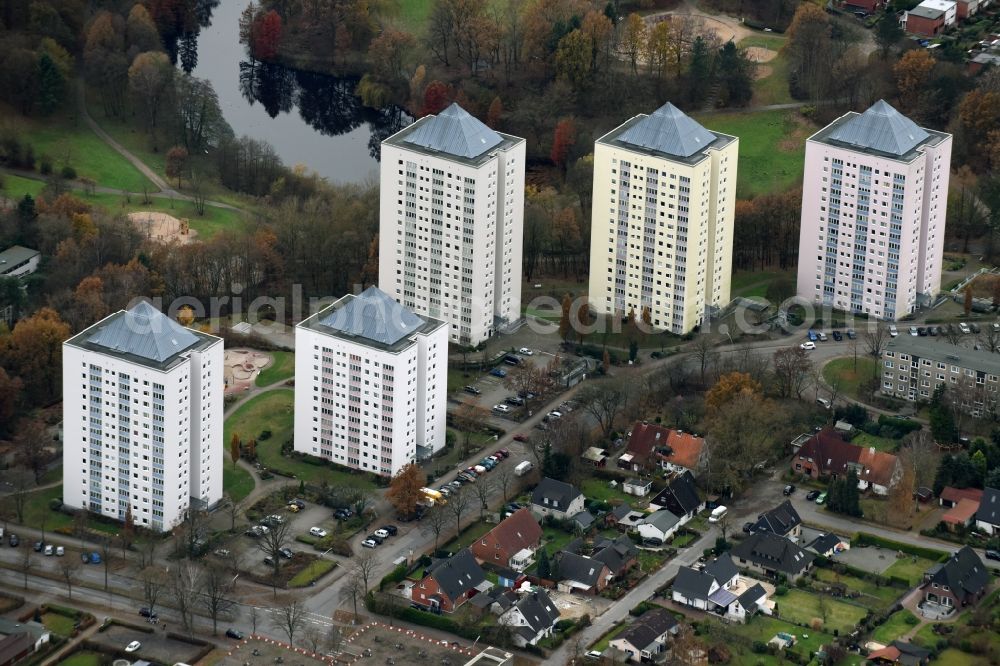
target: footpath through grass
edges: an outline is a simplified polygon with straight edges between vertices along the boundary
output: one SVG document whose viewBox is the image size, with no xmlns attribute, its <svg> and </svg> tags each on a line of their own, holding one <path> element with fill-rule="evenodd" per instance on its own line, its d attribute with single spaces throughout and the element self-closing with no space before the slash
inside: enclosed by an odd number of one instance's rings
<svg viewBox="0 0 1000 666">
<path fill-rule="evenodd" d="M 755 113 L 708 114 L 699 116 L 695 119 L 709 129 L 736 136 L 740 139 L 736 193 L 739 198 L 748 198 L 758 194 L 780 192 L 788 189 L 801 181 L 804 164 L 804 152 L 805 140 L 816 128 L 794 111 L 768 111 Z"/>
<path fill-rule="evenodd" d="M 293 377 L 295 368 L 295 357 L 293 352 L 279 351 L 268 352 L 272 358 L 272 362 L 260 372 L 255 381 L 257 386 L 266 386 Z"/>
</svg>

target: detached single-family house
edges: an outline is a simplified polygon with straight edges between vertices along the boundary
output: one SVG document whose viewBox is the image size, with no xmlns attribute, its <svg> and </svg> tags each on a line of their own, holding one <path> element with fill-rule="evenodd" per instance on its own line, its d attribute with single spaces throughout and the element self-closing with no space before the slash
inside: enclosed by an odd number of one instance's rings
<svg viewBox="0 0 1000 666">
<path fill-rule="evenodd" d="M 743 581 L 735 564 L 728 554 L 724 554 L 706 565 L 702 570 L 684 566 L 680 567 L 671 591 L 673 602 L 714 613 L 732 621 L 745 622 L 748 617 L 759 612 L 769 615 L 773 614 L 773 603 L 768 601 L 767 593 L 763 586 L 754 581 Z"/>
<path fill-rule="evenodd" d="M 946 26 L 946 12 L 936 8 L 919 5 L 904 13 L 905 19 L 902 26 L 907 33 L 928 37 L 933 37 L 943 32 Z"/>
<path fill-rule="evenodd" d="M 517 646 L 536 645 L 538 641 L 551 635 L 554 627 L 559 620 L 560 614 L 558 609 L 544 590 L 539 588 L 524 595 L 511 607 L 504 612 L 499 618 L 500 623 L 512 627 L 513 639 Z"/>
<path fill-rule="evenodd" d="M 578 489 L 571 484 L 546 477 L 537 485 L 532 494 L 532 502 L 531 511 L 535 514 L 541 516 L 551 515 L 556 518 L 564 520 L 584 510 L 584 496 Z"/>
<path fill-rule="evenodd" d="M 590 447 L 580 456 L 584 461 L 596 467 L 602 467 L 606 466 L 608 456 L 607 451 L 598 447 Z"/>
<path fill-rule="evenodd" d="M 632 568 L 638 564 L 638 549 L 632 540 L 625 536 L 621 536 L 614 540 L 600 539 L 595 544 L 592 559 L 603 562 L 608 568 L 613 578 L 619 578 L 623 576 Z"/>
<path fill-rule="evenodd" d="M 618 527 L 623 519 L 625 519 L 632 511 L 631 505 L 624 501 L 623 503 L 612 508 L 604 517 L 604 522 L 607 527 Z"/>
<path fill-rule="evenodd" d="M 664 489 L 651 500 L 650 509 L 654 511 L 665 509 L 679 517 L 681 525 L 685 524 L 704 508 L 704 503 L 699 497 L 694 481 L 693 475 L 689 472 L 683 472 L 672 479 Z"/>
<path fill-rule="evenodd" d="M 0 666 L 8 666 L 24 659 L 50 641 L 51 633 L 40 623 L 32 621 L 19 623 L 0 617 Z"/>
<path fill-rule="evenodd" d="M 846 540 L 833 533 L 826 533 L 818 536 L 805 546 L 805 550 L 812 552 L 823 557 L 830 558 L 842 552 L 850 549 L 850 545 L 849 540 Z"/>
<path fill-rule="evenodd" d="M 973 524 L 976 515 L 980 507 L 980 502 L 973 500 L 962 498 L 954 507 L 950 509 L 942 516 L 941 521 L 951 530 L 958 528 L 967 528 Z"/>
<path fill-rule="evenodd" d="M 898 664 L 902 666 L 925 666 L 930 662 L 931 651 L 914 645 L 910 643 L 896 640 L 883 648 L 870 652 L 867 658 L 869 662 L 882 665 Z"/>
<path fill-rule="evenodd" d="M 797 511 L 789 500 L 785 500 L 778 506 L 758 516 L 758 520 L 753 527 L 753 531 L 767 531 L 780 536 L 785 536 L 797 540 L 801 533 L 801 519 Z"/>
<path fill-rule="evenodd" d="M 534 562 L 534 554 L 539 546 L 543 532 L 537 521 L 528 508 L 522 508 L 512 514 L 470 546 L 473 555 L 482 563 L 488 562 L 503 567 L 510 567 L 517 571 L 523 571 Z"/>
<path fill-rule="evenodd" d="M 631 471 L 648 473 L 657 468 L 679 472 L 690 471 L 696 472 L 703 467 L 707 452 L 704 446 L 704 439 L 687 433 L 640 421 L 634 425 L 630 433 L 625 453 L 619 458 L 618 466 Z"/>
<path fill-rule="evenodd" d="M 978 602 L 984 594 L 990 582 L 990 573 L 977 553 L 969 546 L 965 546 L 956 552 L 944 563 L 938 563 L 925 573 L 924 582 L 921 586 L 924 600 L 954 609 L 959 609 Z"/>
<path fill-rule="evenodd" d="M 877 451 L 874 447 L 859 447 L 845 441 L 832 428 L 827 427 L 809 439 L 793 456 L 791 466 L 793 472 L 803 474 L 815 479 L 822 477 L 837 478 L 846 477 L 853 468 L 859 478 L 858 487 L 862 490 L 870 489 L 875 494 L 886 495 L 902 476 L 902 466 L 897 457 L 891 454 Z"/>
<path fill-rule="evenodd" d="M 640 535 L 644 539 L 658 539 L 662 544 L 674 536 L 680 527 L 680 518 L 666 509 L 662 509 L 651 514 L 644 518 L 638 525 L 637 529 Z"/>
<path fill-rule="evenodd" d="M 991 535 L 1000 534 L 1000 490 L 993 488 L 986 488 L 983 493 L 982 499 L 978 510 L 975 517 L 975 524 L 977 529 Z"/>
<path fill-rule="evenodd" d="M 625 494 L 641 497 L 647 496 L 652 488 L 652 481 L 635 478 L 630 478 L 623 483 L 622 489 Z"/>
<path fill-rule="evenodd" d="M 557 586 L 561 591 L 581 593 L 595 595 L 604 590 L 612 577 L 610 570 L 604 562 L 570 552 L 564 551 L 559 555 L 558 566 L 558 572 L 561 579 Z"/>
<path fill-rule="evenodd" d="M 664 608 L 653 608 L 631 622 L 627 628 L 609 643 L 610 647 L 616 648 L 626 655 L 626 660 L 630 662 L 648 662 L 655 661 L 656 656 L 664 651 L 672 636 L 676 635 L 680 628 L 680 623 Z"/>
<path fill-rule="evenodd" d="M 0 252 L 0 277 L 21 277 L 32 274 L 37 270 L 40 259 L 40 251 L 17 245 L 14 245 Z"/>
<path fill-rule="evenodd" d="M 734 546 L 731 552 L 733 558 L 743 567 L 774 577 L 783 574 L 792 582 L 810 569 L 816 554 L 807 551 L 786 538 L 766 531 L 756 532 Z"/>
<path fill-rule="evenodd" d="M 953 508 L 963 499 L 973 500 L 978 503 L 982 501 L 984 491 L 976 488 L 963 488 L 961 489 L 947 486 L 941 490 L 939 497 L 939 505 L 946 508 Z"/>
<path fill-rule="evenodd" d="M 412 586 L 411 593 L 411 601 L 434 612 L 451 612 L 458 608 L 471 597 L 481 592 L 487 591 L 493 586 L 469 549 L 464 549 L 452 557 L 434 562 L 426 571 L 423 579 Z"/>
</svg>

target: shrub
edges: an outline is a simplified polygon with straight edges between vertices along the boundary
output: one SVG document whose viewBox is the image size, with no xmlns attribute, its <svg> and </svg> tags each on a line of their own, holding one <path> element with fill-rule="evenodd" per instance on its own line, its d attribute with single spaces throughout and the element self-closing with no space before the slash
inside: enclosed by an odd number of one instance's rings
<svg viewBox="0 0 1000 666">
<path fill-rule="evenodd" d="M 805 577 L 799 577 L 795 582 L 796 587 L 800 588 L 804 588 L 808 586 L 810 581 Z"/>
<path fill-rule="evenodd" d="M 51 158 L 44 156 L 41 158 L 39 170 L 42 175 L 51 175 L 53 170 Z"/>
<path fill-rule="evenodd" d="M 61 170 L 60 174 L 63 179 L 69 180 L 73 180 L 77 178 L 77 172 L 73 167 L 69 165 L 65 165 Z"/>
<path fill-rule="evenodd" d="M 765 642 L 761 641 L 754 641 L 752 645 L 752 652 L 759 654 L 764 654 L 768 653 L 768 646 Z"/>
<path fill-rule="evenodd" d="M 258 437 L 258 441 L 264 441 L 268 439 L 272 436 L 272 430 L 266 429 L 260 433 Z"/>
<path fill-rule="evenodd" d="M 913 615 L 914 614 L 910 614 L 905 617 L 904 621 L 907 625 L 914 626 L 920 623 L 920 619 Z"/>
<path fill-rule="evenodd" d="M 859 532 L 853 540 L 854 545 L 869 546 L 876 546 L 892 550 L 896 550 L 911 555 L 937 561 L 942 561 L 948 557 L 947 553 L 939 550 L 918 546 L 895 541 L 879 536 L 863 532 Z"/>
<path fill-rule="evenodd" d="M 817 631 L 821 630 L 823 626 L 823 619 L 814 617 L 810 621 L 809 625 L 813 631 Z"/>
<path fill-rule="evenodd" d="M 777 596 L 785 596 L 788 592 L 788 587 L 783 585 L 776 587 L 775 594 Z"/>
</svg>

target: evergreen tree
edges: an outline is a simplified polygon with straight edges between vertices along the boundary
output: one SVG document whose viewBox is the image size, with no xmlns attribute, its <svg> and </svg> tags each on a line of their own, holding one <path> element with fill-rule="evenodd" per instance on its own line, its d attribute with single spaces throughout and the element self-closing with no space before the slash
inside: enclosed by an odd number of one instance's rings
<svg viewBox="0 0 1000 666">
<path fill-rule="evenodd" d="M 936 495 L 940 495 L 944 487 L 952 485 L 954 476 L 955 464 L 954 455 L 947 454 L 941 458 L 937 471 L 933 485 L 933 490 Z"/>
<path fill-rule="evenodd" d="M 42 53 L 38 59 L 37 71 L 38 81 L 38 107 L 41 115 L 49 115 L 58 109 L 63 100 L 65 89 L 64 77 L 53 60 L 48 53 Z"/>
<path fill-rule="evenodd" d="M 932 396 L 929 409 L 929 422 L 932 435 L 937 442 L 947 444 L 954 442 L 957 438 L 957 431 L 952 414 L 944 400 L 945 387 L 942 383 L 935 390 Z"/>
<path fill-rule="evenodd" d="M 699 35 L 692 44 L 690 56 L 688 75 L 688 91 L 689 99 L 692 103 L 697 104 L 703 101 L 710 82 L 712 66 L 712 59 L 706 41 Z"/>
<path fill-rule="evenodd" d="M 835 512 L 840 512 L 842 509 L 841 495 L 840 491 L 841 485 L 837 479 L 831 479 L 828 484 L 826 503 L 828 509 Z"/>
<path fill-rule="evenodd" d="M 852 516 L 859 517 L 863 514 L 860 504 L 860 492 L 858 486 L 858 477 L 856 471 L 852 469 L 843 483 L 842 495 L 844 504 L 844 508 L 843 513 Z"/>
<path fill-rule="evenodd" d="M 545 548 L 541 548 L 538 552 L 537 573 L 538 577 L 544 579 L 551 579 L 551 565 L 547 551 Z"/>
<path fill-rule="evenodd" d="M 987 474 L 987 462 L 985 454 L 982 450 L 977 450 L 971 457 L 970 461 L 975 469 L 978 479 L 978 483 L 973 485 L 981 485 Z"/>
</svg>

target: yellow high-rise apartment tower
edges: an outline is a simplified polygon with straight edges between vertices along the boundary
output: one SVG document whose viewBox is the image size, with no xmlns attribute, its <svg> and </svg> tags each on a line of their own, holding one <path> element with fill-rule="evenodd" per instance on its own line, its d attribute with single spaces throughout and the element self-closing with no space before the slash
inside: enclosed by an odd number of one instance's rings
<svg viewBox="0 0 1000 666">
<path fill-rule="evenodd" d="M 648 306 L 652 326 L 682 335 L 701 323 L 708 314 L 729 304 L 736 180 L 739 138 L 710 131 L 669 103 L 649 115 L 639 114 L 597 140 L 595 145 L 589 299 L 592 312 L 625 316 L 633 309 L 637 320 Z"/>
</svg>

